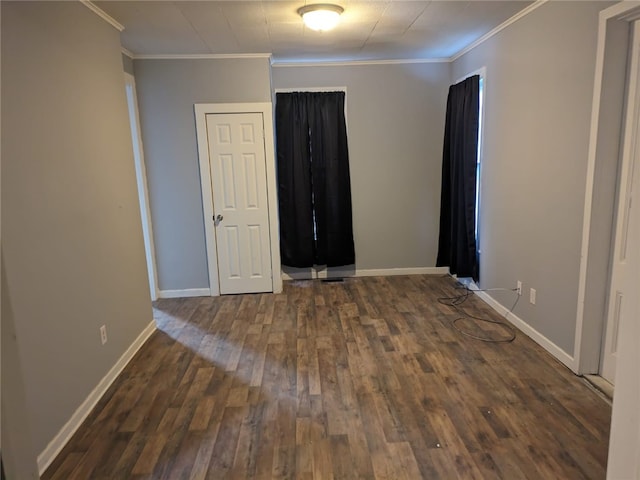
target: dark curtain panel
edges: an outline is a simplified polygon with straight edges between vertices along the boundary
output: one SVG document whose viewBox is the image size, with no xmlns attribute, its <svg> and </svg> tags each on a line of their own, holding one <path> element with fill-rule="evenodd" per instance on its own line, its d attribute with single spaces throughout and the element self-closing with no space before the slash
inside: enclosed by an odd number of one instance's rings
<svg viewBox="0 0 640 480">
<path fill-rule="evenodd" d="M 353 237 L 349 164 L 344 106 L 344 92 L 297 92 L 277 94 L 276 113 L 276 138 L 277 146 L 282 264 L 295 267 L 309 267 L 315 265 L 339 266 L 355 264 L 355 255 Z"/>
<path fill-rule="evenodd" d="M 281 260 L 284 265 L 295 267 L 307 267 L 313 265 L 315 253 L 314 242 L 314 227 L 311 182 L 310 145 L 307 100 L 304 94 L 298 93 L 285 94 L 277 93 L 276 98 L 276 138 L 280 233 Z"/>
<path fill-rule="evenodd" d="M 475 232 L 476 175 L 477 165 L 479 106 L 479 76 L 475 75 L 451 87 L 448 94 L 443 153 L 441 204 L 439 245 L 437 261 L 437 266 L 449 266 L 451 274 L 456 274 L 460 277 L 473 277 L 477 282 L 479 276 Z"/>
<path fill-rule="evenodd" d="M 317 235 L 315 264 L 319 265 L 336 266 L 355 264 L 355 255 L 353 238 L 349 162 L 346 127 L 344 115 L 345 92 L 309 93 L 313 107 L 310 119 L 312 170 L 312 177 Z"/>
</svg>

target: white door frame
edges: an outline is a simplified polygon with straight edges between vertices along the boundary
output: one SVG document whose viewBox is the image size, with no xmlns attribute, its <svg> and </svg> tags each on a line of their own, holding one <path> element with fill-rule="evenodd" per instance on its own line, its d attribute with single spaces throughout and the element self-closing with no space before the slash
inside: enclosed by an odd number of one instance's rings
<svg viewBox="0 0 640 480">
<path fill-rule="evenodd" d="M 129 92 L 127 91 L 128 108 L 133 145 L 133 149 L 141 217 L 150 290 L 151 300 L 154 301 L 158 299 L 158 288 L 157 271 L 155 261 L 155 251 L 151 218 L 146 171 L 140 125 L 137 96 L 134 76 L 125 72 L 125 88 L 129 87 L 131 90 L 131 99 L 129 99 Z"/>
<path fill-rule="evenodd" d="M 608 302 L 600 363 L 600 373 L 602 377 L 612 382 L 615 375 L 616 356 L 619 334 L 619 324 L 614 323 L 621 319 L 622 313 L 625 309 L 621 303 L 623 301 L 622 292 L 624 295 L 626 304 L 634 297 L 633 290 L 626 287 L 623 292 L 617 291 L 629 282 L 620 279 L 620 256 L 624 256 L 624 263 L 630 264 L 631 251 L 629 223 L 631 219 L 626 214 L 631 205 L 630 189 L 632 185 L 634 165 L 636 161 L 638 140 L 637 135 L 638 127 L 637 123 L 640 116 L 640 83 L 638 75 L 638 55 L 640 51 L 640 31 L 635 21 L 632 36 L 632 45 L 629 60 L 628 84 L 626 94 L 626 111 L 623 126 L 623 138 L 622 142 L 616 196 L 617 196 L 612 250 L 611 269 L 609 280 Z"/>
<path fill-rule="evenodd" d="M 603 253 L 590 251 L 589 241 L 592 228 L 591 224 L 594 186 L 598 153 L 599 127 L 601 119 L 601 105 L 607 48 L 611 48 L 607 43 L 608 29 L 614 21 L 631 22 L 637 17 L 640 10 L 640 1 L 623 1 L 601 11 L 599 15 L 598 32 L 594 86 L 587 165 L 587 169 L 580 266 L 578 282 L 578 296 L 573 361 L 568 365 L 576 374 L 584 374 L 597 373 L 600 356 L 600 348 L 603 331 L 601 321 L 585 315 L 585 308 L 588 273 L 589 256 Z"/>
<path fill-rule="evenodd" d="M 273 108 L 271 103 L 194 104 L 202 197 L 209 280 L 211 296 L 220 296 L 215 230 L 212 226 L 214 214 L 206 118 L 207 114 L 234 113 L 261 113 L 263 118 L 267 183 L 271 260 L 273 293 L 282 293 L 282 280 L 280 260 L 280 249 L 275 155 L 273 117 Z"/>
<path fill-rule="evenodd" d="M 628 247 L 623 282 L 631 287 L 631 295 L 625 295 L 623 313 L 619 327 L 620 334 L 617 352 L 615 379 L 616 384 L 613 405 L 609 450 L 607 479 L 640 478 L 640 414 L 638 408 L 640 401 L 640 375 L 638 368 L 640 361 L 640 352 L 638 348 L 640 341 L 640 296 L 633 294 L 632 286 L 640 286 L 640 209 L 637 203 L 640 190 L 640 101 L 637 101 L 634 112 L 629 114 L 633 121 L 632 132 L 625 132 L 625 140 L 629 142 L 631 149 L 629 162 L 631 167 L 629 172 L 631 185 L 635 202 L 628 218 Z M 636 20 L 634 27 L 634 62 L 636 87 L 640 88 L 638 53 L 640 46 L 640 20 Z M 640 94 L 635 99 L 640 100 Z"/>
</svg>

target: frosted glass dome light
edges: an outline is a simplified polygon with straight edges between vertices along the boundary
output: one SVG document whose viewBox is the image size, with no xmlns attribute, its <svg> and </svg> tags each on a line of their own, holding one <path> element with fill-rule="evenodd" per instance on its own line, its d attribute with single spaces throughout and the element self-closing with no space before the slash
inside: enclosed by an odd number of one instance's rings
<svg viewBox="0 0 640 480">
<path fill-rule="evenodd" d="M 338 23 L 340 18 L 340 14 L 345 10 L 341 7 L 333 4 L 312 4 L 301 7 L 298 11 L 307 27 L 313 30 L 320 31 L 325 31 L 333 29 Z"/>
</svg>

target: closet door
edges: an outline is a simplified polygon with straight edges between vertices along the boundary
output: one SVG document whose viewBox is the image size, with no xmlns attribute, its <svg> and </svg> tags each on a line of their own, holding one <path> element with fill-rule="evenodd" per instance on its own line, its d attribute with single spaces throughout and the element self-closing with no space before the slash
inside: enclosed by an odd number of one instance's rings
<svg viewBox="0 0 640 480">
<path fill-rule="evenodd" d="M 206 117 L 214 214 L 208 227 L 215 229 L 217 262 L 221 294 L 264 292 L 272 291 L 271 249 L 270 240 L 264 134 L 262 113 L 232 113 L 228 114 L 208 114 Z"/>
</svg>

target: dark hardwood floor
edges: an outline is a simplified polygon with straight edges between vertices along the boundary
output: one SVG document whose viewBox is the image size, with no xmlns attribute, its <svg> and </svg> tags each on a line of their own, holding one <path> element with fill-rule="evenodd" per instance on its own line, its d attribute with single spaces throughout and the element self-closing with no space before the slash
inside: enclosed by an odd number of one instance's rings
<svg viewBox="0 0 640 480">
<path fill-rule="evenodd" d="M 452 278 L 420 275 L 414 276 L 354 278 L 337 284 L 314 281 L 285 282 L 284 293 L 160 300 L 153 305 L 159 330 L 148 340 L 47 471 L 43 479 L 333 479 L 521 479 L 599 479 L 605 476 L 611 408 L 603 399 L 521 332 L 513 343 L 485 343 L 462 336 L 450 324 L 458 316 L 452 308 L 438 303 L 436 298 L 455 294 Z M 475 314 L 500 319 L 479 299 L 472 297 L 462 306 Z M 458 323 L 481 334 L 504 335 L 496 326 L 475 327 L 465 322 Z"/>
</svg>

